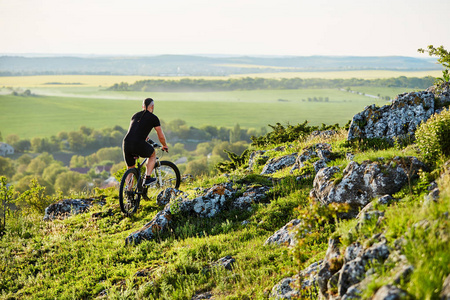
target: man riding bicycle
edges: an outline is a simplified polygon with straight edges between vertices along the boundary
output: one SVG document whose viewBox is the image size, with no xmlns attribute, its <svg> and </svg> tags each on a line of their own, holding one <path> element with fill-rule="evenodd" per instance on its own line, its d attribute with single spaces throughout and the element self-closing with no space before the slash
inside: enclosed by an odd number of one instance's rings
<svg viewBox="0 0 450 300">
<path fill-rule="evenodd" d="M 128 168 L 128 169 L 135 168 L 135 157 L 138 156 L 148 158 L 146 165 L 146 178 L 143 185 L 147 186 L 156 181 L 156 178 L 152 178 L 151 174 L 155 165 L 156 159 L 156 155 L 153 147 L 147 142 L 148 136 L 152 129 L 154 128 L 157 134 L 159 140 L 162 145 L 162 150 L 167 152 L 168 148 L 164 134 L 157 116 L 153 114 L 154 108 L 154 101 L 152 98 L 148 98 L 143 101 L 143 110 L 134 114 L 131 119 L 129 129 L 123 141 L 123 148 L 124 158 Z"/>
</svg>

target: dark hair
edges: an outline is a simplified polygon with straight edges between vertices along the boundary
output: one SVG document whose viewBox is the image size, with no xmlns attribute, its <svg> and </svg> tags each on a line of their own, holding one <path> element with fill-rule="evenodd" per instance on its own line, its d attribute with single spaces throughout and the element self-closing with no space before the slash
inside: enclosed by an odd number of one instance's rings
<svg viewBox="0 0 450 300">
<path fill-rule="evenodd" d="M 147 107 L 151 105 L 151 104 L 154 100 L 151 98 L 146 98 L 143 103 L 145 105 L 145 109 L 147 109 Z"/>
</svg>

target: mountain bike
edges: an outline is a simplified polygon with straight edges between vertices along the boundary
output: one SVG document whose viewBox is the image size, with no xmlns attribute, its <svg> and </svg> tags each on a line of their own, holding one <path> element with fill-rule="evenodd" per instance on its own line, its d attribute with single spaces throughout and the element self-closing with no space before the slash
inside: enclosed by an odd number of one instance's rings
<svg viewBox="0 0 450 300">
<path fill-rule="evenodd" d="M 146 163 L 148 158 L 146 158 L 139 164 L 139 157 L 135 156 L 137 167 L 129 169 L 123 175 L 120 183 L 119 194 L 119 201 L 121 210 L 126 216 L 130 216 L 136 212 L 139 207 L 141 197 L 148 200 L 147 194 L 148 188 L 164 189 L 169 188 L 173 188 L 178 189 L 181 182 L 181 178 L 179 170 L 175 164 L 169 161 L 161 161 L 157 155 L 155 166 L 153 172 L 155 179 L 157 180 L 148 187 L 143 187 L 143 182 L 145 178 L 145 168 L 143 168 L 144 164 Z M 162 146 L 150 140 L 149 142 L 155 149 L 161 149 Z"/>
</svg>

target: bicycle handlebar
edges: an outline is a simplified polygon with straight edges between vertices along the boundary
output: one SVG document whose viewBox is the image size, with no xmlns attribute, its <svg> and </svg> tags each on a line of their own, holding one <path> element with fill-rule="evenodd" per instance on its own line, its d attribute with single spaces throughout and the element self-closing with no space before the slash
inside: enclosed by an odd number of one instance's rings
<svg viewBox="0 0 450 300">
<path fill-rule="evenodd" d="M 148 143 L 154 148 L 159 149 L 161 149 L 166 152 L 168 153 L 168 150 L 164 150 L 161 148 L 163 147 L 159 144 L 150 139 L 148 139 L 147 142 Z"/>
</svg>

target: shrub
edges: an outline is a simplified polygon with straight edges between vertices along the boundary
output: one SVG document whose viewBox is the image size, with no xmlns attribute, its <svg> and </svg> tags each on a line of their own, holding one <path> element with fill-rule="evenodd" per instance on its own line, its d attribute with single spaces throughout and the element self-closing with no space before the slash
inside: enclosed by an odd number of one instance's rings
<svg viewBox="0 0 450 300">
<path fill-rule="evenodd" d="M 421 124 L 416 131 L 416 142 L 426 162 L 431 162 L 443 156 L 450 156 L 450 109 L 445 109 L 440 113 L 434 115 L 424 123 Z"/>
</svg>

